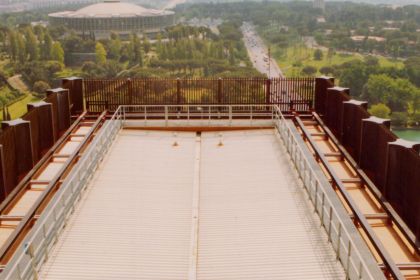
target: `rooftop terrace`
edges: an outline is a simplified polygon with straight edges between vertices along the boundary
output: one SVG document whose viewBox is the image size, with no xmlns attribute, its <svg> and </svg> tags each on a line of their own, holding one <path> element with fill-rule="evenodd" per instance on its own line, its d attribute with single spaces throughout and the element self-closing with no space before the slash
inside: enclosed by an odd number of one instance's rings
<svg viewBox="0 0 420 280">
<path fill-rule="evenodd" d="M 420 279 L 419 226 L 419 152 L 417 144 L 399 140 L 389 130 L 389 121 L 370 117 L 366 110 L 366 103 L 350 100 L 348 89 L 333 87 L 331 79 L 238 79 L 197 81 L 193 80 L 123 80 L 87 81 L 73 78 L 63 81 L 64 89 L 51 90 L 45 103 L 32 105 L 26 119 L 5 123 L 1 137 L 3 158 L 19 157 L 28 161 L 15 165 L 2 161 L 5 194 L 0 220 L 2 279 L 116 279 L 346 279 Z M 12 145 L 6 139 L 22 139 Z M 167 100 L 167 105 L 152 104 Z M 20 176 L 12 182 L 13 174 Z"/>
</svg>

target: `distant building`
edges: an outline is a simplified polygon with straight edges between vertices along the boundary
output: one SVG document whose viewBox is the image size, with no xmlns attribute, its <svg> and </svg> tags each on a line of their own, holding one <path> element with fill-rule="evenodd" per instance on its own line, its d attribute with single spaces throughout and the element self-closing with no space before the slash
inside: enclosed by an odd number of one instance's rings
<svg viewBox="0 0 420 280">
<path fill-rule="evenodd" d="M 313 3 L 313 8 L 320 9 L 324 11 L 325 11 L 325 4 L 324 0 L 314 0 Z"/>
<path fill-rule="evenodd" d="M 156 33 L 161 31 L 166 27 L 173 25 L 175 22 L 175 13 L 171 11 L 147 9 L 137 5 L 113 0 L 95 4 L 85 7 L 76 11 L 67 11 L 49 14 L 50 23 L 53 25 L 63 25 L 75 30 L 79 33 L 90 34 L 94 34 L 96 38 L 107 38 L 112 33 L 116 33 L 120 35 L 128 35 L 132 33 L 140 34 L 149 33 Z"/>
</svg>

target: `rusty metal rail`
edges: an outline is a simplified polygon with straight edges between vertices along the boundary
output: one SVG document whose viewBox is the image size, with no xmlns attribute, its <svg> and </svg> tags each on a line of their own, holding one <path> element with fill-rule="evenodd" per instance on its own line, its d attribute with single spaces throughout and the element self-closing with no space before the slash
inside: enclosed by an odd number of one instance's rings
<svg viewBox="0 0 420 280">
<path fill-rule="evenodd" d="M 360 226 L 363 230 L 367 239 L 366 242 L 371 244 L 375 252 L 380 258 L 383 263 L 378 264 L 384 271 L 385 275 L 391 275 L 393 279 L 406 279 L 402 270 L 415 270 L 419 269 L 417 262 L 410 262 L 410 266 L 403 263 L 397 263 L 391 254 L 384 238 L 380 238 L 374 228 L 367 220 L 385 220 L 384 225 L 392 231 L 392 223 L 396 224 L 405 237 L 411 237 L 404 230 L 403 224 L 396 213 L 382 200 L 378 191 L 358 167 L 349 155 L 325 126 L 319 116 L 315 114 L 313 118 L 305 124 L 298 116 L 296 119 L 296 125 L 301 131 L 302 136 L 313 152 L 315 158 L 323 167 L 324 172 L 330 177 L 331 183 L 334 189 L 339 192 L 345 205 L 351 213 L 349 214 L 356 226 Z M 376 214 L 364 213 L 350 194 L 345 184 L 357 184 L 362 190 L 366 185 L 375 198 L 374 203 L 380 206 L 381 212 Z M 331 157 L 343 163 L 345 161 L 349 163 L 355 175 L 354 178 L 340 178 L 330 161 Z M 330 138 L 334 146 L 333 152 L 323 152 L 320 147 L 314 139 L 316 137 L 324 138 L 326 142 Z M 416 254 L 418 248 L 412 244 L 412 240 L 408 239 L 407 240 L 411 246 L 410 250 Z M 317 132 L 309 133 L 307 126 L 315 127 Z M 404 246 L 405 242 L 403 242 L 399 245 Z M 400 251 L 405 249 L 398 248 Z M 396 232 L 396 236 L 400 235 Z"/>
<path fill-rule="evenodd" d="M 81 115 L 53 147 L 47 153 L 35 167 L 24 179 L 19 185 L 14 193 L 7 200 L 3 202 L 0 208 L 0 232 L 3 237 L 8 237 L 2 239 L 0 245 L 0 263 L 3 269 L 18 248 L 22 245 L 22 241 L 36 222 L 48 203 L 60 187 L 63 180 L 78 160 L 84 149 L 94 136 L 96 130 L 100 127 L 104 120 L 105 111 L 97 118 L 90 120 L 85 113 Z"/>
</svg>

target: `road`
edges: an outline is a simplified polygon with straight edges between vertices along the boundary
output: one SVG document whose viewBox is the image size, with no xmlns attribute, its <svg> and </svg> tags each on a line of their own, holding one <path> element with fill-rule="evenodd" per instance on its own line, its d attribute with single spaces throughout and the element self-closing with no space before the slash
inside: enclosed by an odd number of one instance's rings
<svg viewBox="0 0 420 280">
<path fill-rule="evenodd" d="M 276 61 L 272 57 L 269 61 L 268 56 L 268 49 L 260 37 L 255 30 L 254 26 L 248 22 L 244 22 L 241 28 L 244 37 L 243 39 L 253 66 L 260 72 L 267 75 L 271 78 L 278 77 L 284 77 L 284 76 Z"/>
<path fill-rule="evenodd" d="M 176 5 L 181 4 L 187 1 L 185 0 L 170 0 L 163 8 L 164 10 L 169 9 L 175 8 Z"/>
</svg>

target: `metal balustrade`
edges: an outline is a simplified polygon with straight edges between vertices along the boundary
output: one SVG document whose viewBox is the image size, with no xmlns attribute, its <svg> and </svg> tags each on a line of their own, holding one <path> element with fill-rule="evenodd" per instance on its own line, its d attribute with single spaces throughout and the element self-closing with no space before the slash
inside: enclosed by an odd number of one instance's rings
<svg viewBox="0 0 420 280">
<path fill-rule="evenodd" d="M 301 146 L 298 142 L 289 125 L 280 110 L 275 110 L 274 113 L 275 126 L 283 141 L 301 179 L 311 201 L 314 207 L 314 211 L 319 215 L 321 224 L 325 229 L 328 236 L 328 240 L 331 244 L 346 273 L 347 279 L 378 279 L 377 273 L 372 273 L 373 268 L 368 265 L 364 259 L 359 249 L 355 244 L 348 229 L 347 229 L 343 220 L 334 207 L 330 198 L 326 193 L 320 180 L 316 172 L 312 167 Z"/>
<path fill-rule="evenodd" d="M 165 120 L 166 125 L 170 124 L 171 120 L 209 120 L 232 121 L 236 119 L 252 121 L 254 119 L 268 119 L 278 132 L 293 162 L 318 215 L 328 235 L 328 239 L 335 251 L 349 279 L 378 279 L 375 268 L 369 267 L 362 254 L 352 238 L 349 230 L 333 205 L 331 199 L 327 194 L 318 176 L 311 166 L 287 121 L 282 114 L 279 107 L 275 105 L 216 105 L 140 106 L 120 106 L 111 119 L 106 122 L 83 155 L 76 166 L 65 179 L 59 191 L 47 207 L 27 237 L 6 267 L 0 275 L 0 279 L 38 279 L 38 274 L 42 265 L 47 259 L 51 250 L 65 226 L 74 209 L 75 205 L 80 198 L 83 190 L 87 185 L 99 163 L 105 155 L 119 131 L 127 120 L 135 118 L 146 121 L 155 120 Z"/>
</svg>

